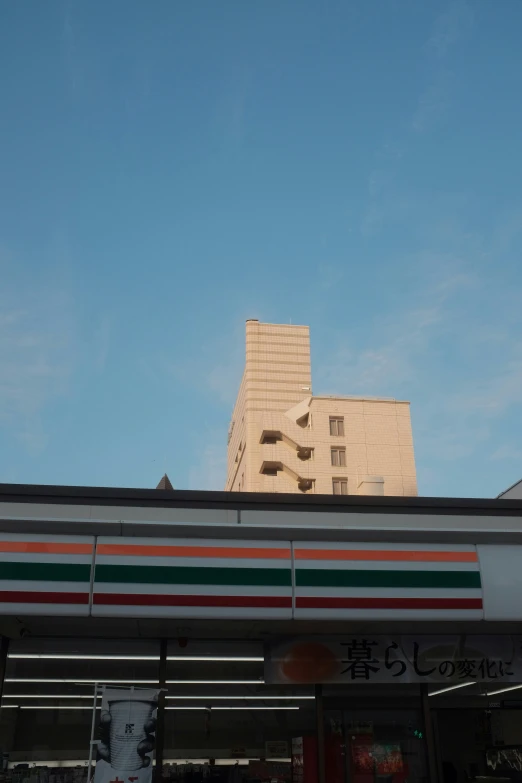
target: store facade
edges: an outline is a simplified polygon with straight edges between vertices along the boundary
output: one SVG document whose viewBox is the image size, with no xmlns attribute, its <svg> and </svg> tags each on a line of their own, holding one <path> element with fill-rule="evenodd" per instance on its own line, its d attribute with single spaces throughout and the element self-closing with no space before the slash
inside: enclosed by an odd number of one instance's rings
<svg viewBox="0 0 522 783">
<path fill-rule="evenodd" d="M 413 498 L 330 498 L 213 493 L 4 486 L 0 490 L 0 632 L 2 636 L 0 742 L 5 780 L 33 783 L 84 783 L 97 755 L 103 761 L 103 704 L 109 691 L 129 692 L 138 701 L 145 692 L 159 692 L 156 716 L 143 736 L 155 740 L 155 779 L 233 781 L 293 780 L 297 783 L 355 783 L 462 780 L 482 776 L 522 778 L 522 502 L 514 501 L 437 500 Z M 140 772 L 127 774 L 129 781 L 141 783 Z M 121 775 L 108 775 L 120 783 L 127 783 Z"/>
</svg>

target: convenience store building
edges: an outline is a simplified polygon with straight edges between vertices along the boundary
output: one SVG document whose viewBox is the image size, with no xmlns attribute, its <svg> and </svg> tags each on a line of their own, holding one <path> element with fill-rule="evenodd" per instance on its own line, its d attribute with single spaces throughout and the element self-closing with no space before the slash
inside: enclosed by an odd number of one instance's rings
<svg viewBox="0 0 522 783">
<path fill-rule="evenodd" d="M 292 780 L 304 783 L 357 783 L 452 780 L 452 775 L 522 779 L 522 501 L 375 497 L 340 497 L 0 485 L 0 584 L 1 682 L 0 748 L 6 782 L 67 783 L 86 781 L 93 706 L 98 703 L 97 685 L 162 687 L 156 741 L 156 779 L 234 781 Z"/>
</svg>

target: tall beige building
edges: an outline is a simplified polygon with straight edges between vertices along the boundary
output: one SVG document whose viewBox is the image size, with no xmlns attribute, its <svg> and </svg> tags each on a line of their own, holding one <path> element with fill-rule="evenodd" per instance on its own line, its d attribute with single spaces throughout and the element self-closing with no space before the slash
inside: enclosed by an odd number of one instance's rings
<svg viewBox="0 0 522 783">
<path fill-rule="evenodd" d="M 246 363 L 229 430 L 227 478 L 225 489 L 229 491 L 315 493 L 324 494 L 417 495 L 417 488 L 409 403 L 388 398 L 312 396 L 309 327 L 303 326 L 267 324 L 249 319 L 246 323 Z"/>
</svg>

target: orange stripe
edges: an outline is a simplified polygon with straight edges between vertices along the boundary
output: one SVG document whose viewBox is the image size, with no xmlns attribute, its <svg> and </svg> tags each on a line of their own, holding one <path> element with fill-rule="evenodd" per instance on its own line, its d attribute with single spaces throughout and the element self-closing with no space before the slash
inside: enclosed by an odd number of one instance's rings
<svg viewBox="0 0 522 783">
<path fill-rule="evenodd" d="M 312 560 L 351 561 L 390 561 L 395 562 L 399 561 L 408 562 L 459 562 L 464 563 L 479 562 L 475 551 L 464 551 L 460 552 L 448 551 L 370 550 L 309 550 L 297 549 L 295 553 L 295 560 Z"/>
<path fill-rule="evenodd" d="M 39 554 L 92 554 L 93 548 L 91 544 L 78 544 L 32 542 L 0 541 L 0 552 L 24 553 Z"/>
<path fill-rule="evenodd" d="M 154 557 L 183 557 L 257 559 L 276 559 L 286 560 L 290 559 L 290 549 L 284 548 L 254 548 L 202 546 L 172 546 L 103 544 L 99 544 L 96 551 L 101 555 L 120 555 Z"/>
</svg>

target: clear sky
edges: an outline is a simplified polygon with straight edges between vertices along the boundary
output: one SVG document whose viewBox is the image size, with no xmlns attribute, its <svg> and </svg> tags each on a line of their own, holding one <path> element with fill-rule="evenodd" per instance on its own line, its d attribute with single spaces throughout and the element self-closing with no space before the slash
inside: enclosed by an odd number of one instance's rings
<svg viewBox="0 0 522 783">
<path fill-rule="evenodd" d="M 522 475 L 522 0 L 203 0 L 199 2 L 116 0 L 20 0 L 0 4 L 0 482 L 154 486 L 166 469 L 176 488 L 221 489 L 224 482 L 227 426 L 243 367 L 245 318 L 311 325 L 314 392 L 392 396 L 411 400 L 420 495 L 494 496 Z"/>
</svg>

